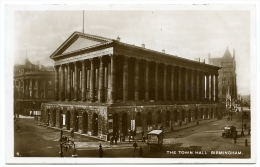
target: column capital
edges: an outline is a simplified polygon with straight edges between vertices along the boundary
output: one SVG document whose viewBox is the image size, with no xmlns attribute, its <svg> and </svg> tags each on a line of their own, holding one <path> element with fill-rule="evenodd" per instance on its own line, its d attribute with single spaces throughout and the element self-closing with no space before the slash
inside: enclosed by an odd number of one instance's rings
<svg viewBox="0 0 260 167">
<path fill-rule="evenodd" d="M 108 55 L 112 58 L 114 58 L 119 55 L 116 54 L 110 54 Z"/>
<path fill-rule="evenodd" d="M 85 63 L 85 58 L 84 60 L 80 60 L 81 63 Z"/>
<path fill-rule="evenodd" d="M 131 57 L 127 55 L 124 55 L 124 59 L 127 60 Z"/>
</svg>

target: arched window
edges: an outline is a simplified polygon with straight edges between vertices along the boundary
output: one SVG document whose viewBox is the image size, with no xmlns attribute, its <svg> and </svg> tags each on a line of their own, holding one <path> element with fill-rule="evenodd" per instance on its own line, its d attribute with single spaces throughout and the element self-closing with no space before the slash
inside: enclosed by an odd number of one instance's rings
<svg viewBox="0 0 260 167">
<path fill-rule="evenodd" d="M 136 126 L 141 126 L 141 113 L 139 112 L 137 112 L 135 122 L 136 122 Z"/>
<path fill-rule="evenodd" d="M 160 124 L 161 122 L 161 115 L 160 111 L 157 111 L 157 124 Z"/>
<path fill-rule="evenodd" d="M 148 112 L 147 115 L 147 119 L 146 117 L 147 121 L 147 125 L 152 125 L 152 116 L 151 112 Z"/>
</svg>

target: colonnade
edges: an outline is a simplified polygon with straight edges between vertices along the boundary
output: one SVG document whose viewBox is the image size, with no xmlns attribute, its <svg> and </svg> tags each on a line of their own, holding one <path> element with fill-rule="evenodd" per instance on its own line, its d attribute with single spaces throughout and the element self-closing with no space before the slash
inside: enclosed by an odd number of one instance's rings
<svg viewBox="0 0 260 167">
<path fill-rule="evenodd" d="M 168 64 L 151 60 L 140 59 L 127 56 L 117 55 L 105 55 L 105 56 L 60 64 L 55 66 L 55 94 L 56 100 L 65 101 L 92 101 L 105 102 L 126 101 L 199 101 L 218 101 L 218 71 L 212 72 L 202 70 L 199 65 L 196 69 L 194 68 L 177 65 L 177 62 L 169 63 Z"/>
<path fill-rule="evenodd" d="M 14 84 L 18 93 L 18 98 L 32 99 L 33 98 L 51 98 L 53 97 L 48 95 L 48 90 L 51 90 L 52 92 L 52 88 L 53 80 L 50 78 L 38 78 L 36 79 L 16 79 Z M 47 83 L 51 80 L 50 84 Z M 44 86 L 40 87 L 40 84 Z"/>
</svg>

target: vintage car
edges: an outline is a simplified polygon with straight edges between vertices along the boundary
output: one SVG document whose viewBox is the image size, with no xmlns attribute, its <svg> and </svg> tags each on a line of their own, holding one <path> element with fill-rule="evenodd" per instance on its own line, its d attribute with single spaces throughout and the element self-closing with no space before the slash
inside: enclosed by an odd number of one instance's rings
<svg viewBox="0 0 260 167">
<path fill-rule="evenodd" d="M 225 126 L 224 128 L 224 132 L 222 132 L 222 137 L 234 137 L 232 136 L 237 135 L 236 127 L 233 125 L 231 126 Z"/>
<path fill-rule="evenodd" d="M 163 131 L 161 130 L 153 130 L 147 134 L 147 143 L 150 151 L 151 149 L 151 147 L 155 147 L 159 150 L 161 147 L 162 149 L 163 141 Z"/>
</svg>

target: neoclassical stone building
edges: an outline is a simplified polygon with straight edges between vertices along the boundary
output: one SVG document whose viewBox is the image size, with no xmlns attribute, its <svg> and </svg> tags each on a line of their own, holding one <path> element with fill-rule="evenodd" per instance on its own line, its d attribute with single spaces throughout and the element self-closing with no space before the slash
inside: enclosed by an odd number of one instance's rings
<svg viewBox="0 0 260 167">
<path fill-rule="evenodd" d="M 47 103 L 42 106 L 43 121 L 48 123 L 49 125 L 70 130 L 72 128 L 76 131 L 96 136 L 105 136 L 109 133 L 115 133 L 115 132 L 127 134 L 130 128 L 139 134 L 142 130 L 148 131 L 155 127 L 163 125 L 167 131 L 172 126 L 176 126 L 178 122 L 187 123 L 203 119 L 216 119 L 217 115 L 221 114 L 221 106 L 218 102 L 218 86 L 218 73 L 219 67 L 201 63 L 160 52 L 155 51 L 145 48 L 144 44 L 140 47 L 121 42 L 119 37 L 115 40 L 78 32 L 74 32 L 50 57 L 55 61 L 55 101 Z"/>
<path fill-rule="evenodd" d="M 41 104 L 54 100 L 54 86 L 55 72 L 53 66 L 44 66 L 31 63 L 27 57 L 25 63 L 21 65 L 15 65 L 14 68 L 14 113 L 17 114 L 28 115 L 33 111 L 38 114 L 41 109 Z"/>
</svg>

